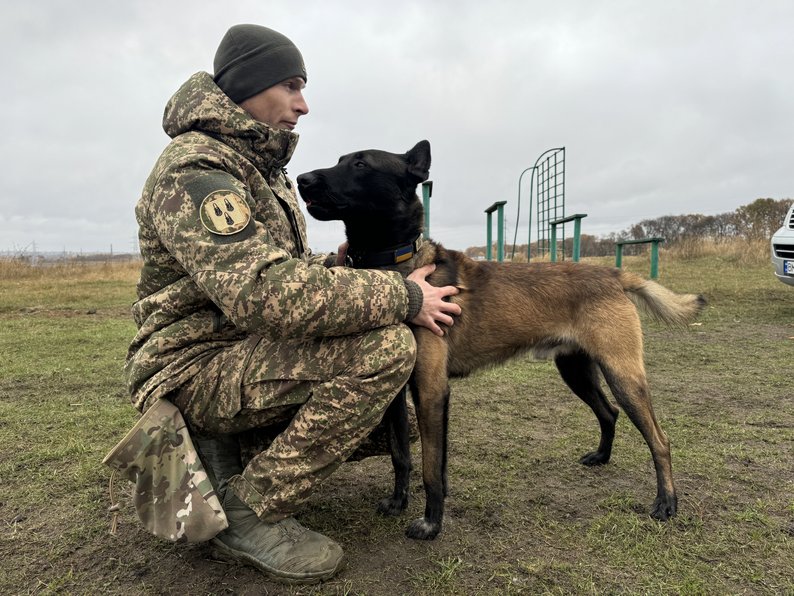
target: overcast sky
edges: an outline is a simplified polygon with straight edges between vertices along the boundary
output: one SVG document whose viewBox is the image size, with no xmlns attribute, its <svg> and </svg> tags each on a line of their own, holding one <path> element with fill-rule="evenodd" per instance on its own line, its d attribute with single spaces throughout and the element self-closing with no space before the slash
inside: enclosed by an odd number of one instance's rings
<svg viewBox="0 0 794 596">
<path fill-rule="evenodd" d="M 728 212 L 759 197 L 794 198 L 794 3 L 789 0 L 715 1 L 472 1 L 378 2 L 237 0 L 233 2 L 43 0 L 0 4 L 0 47 L 3 57 L 0 145 L 3 190 L 0 194 L 1 251 L 100 251 L 131 252 L 136 232 L 133 209 L 151 167 L 168 140 L 160 125 L 168 97 L 195 71 L 212 71 L 213 52 L 229 25 L 254 22 L 282 31 L 300 47 L 307 65 L 309 114 L 299 122 L 300 141 L 289 168 L 290 175 L 334 164 L 340 154 L 367 147 L 404 152 L 423 138 L 432 142 L 431 237 L 453 249 L 485 244 L 485 207 L 505 199 L 509 240 L 515 231 L 519 175 L 547 148 L 566 146 L 566 212 L 584 212 L 583 232 L 600 236 L 620 231 L 643 219 L 670 214 Z M 341 225 L 315 222 L 308 217 L 310 246 L 323 251 L 334 248 L 344 239 Z M 529 176 L 524 177 L 518 242 L 526 242 Z"/>
</svg>

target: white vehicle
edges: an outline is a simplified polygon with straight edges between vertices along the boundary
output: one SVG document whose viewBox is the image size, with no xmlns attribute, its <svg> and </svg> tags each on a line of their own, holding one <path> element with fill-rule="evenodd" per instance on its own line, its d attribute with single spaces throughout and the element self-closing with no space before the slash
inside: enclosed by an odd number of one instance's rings
<svg viewBox="0 0 794 596">
<path fill-rule="evenodd" d="M 771 243 L 771 260 L 775 267 L 775 274 L 778 279 L 784 283 L 794 286 L 794 205 L 792 205 L 785 217 L 781 228 L 772 236 Z"/>
</svg>

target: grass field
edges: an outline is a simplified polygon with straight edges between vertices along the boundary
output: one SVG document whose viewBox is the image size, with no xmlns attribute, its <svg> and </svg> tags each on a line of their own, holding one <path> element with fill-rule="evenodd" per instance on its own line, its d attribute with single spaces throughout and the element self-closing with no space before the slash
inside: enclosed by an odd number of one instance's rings
<svg viewBox="0 0 794 596">
<path fill-rule="evenodd" d="M 170 545 L 143 532 L 129 503 L 129 486 L 116 483 L 114 501 L 121 501 L 117 532 L 112 535 L 108 472 L 99 462 L 136 419 L 122 382 L 121 368 L 134 327 L 128 314 L 137 274 L 134 265 L 44 268 L 0 266 L 0 594 L 96 593 L 251 594 L 580 594 L 595 593 L 692 594 L 794 594 L 794 289 L 777 282 L 766 259 L 713 251 L 685 259 L 662 253 L 659 281 L 673 290 L 704 293 L 710 303 L 699 323 L 681 331 L 645 321 L 646 363 L 658 418 L 671 439 L 680 514 L 664 525 L 647 516 L 656 490 L 649 450 L 625 416 L 620 416 L 612 461 L 599 469 L 583 468 L 576 459 L 597 445 L 597 424 L 590 410 L 565 388 L 551 363 L 524 358 L 452 383 L 449 494 L 444 530 L 435 542 L 415 542 L 404 537 L 406 523 L 421 514 L 424 501 L 418 469 L 414 472 L 410 510 L 400 518 L 380 518 L 373 509 L 377 501 L 391 490 L 391 472 L 388 457 L 346 464 L 312 497 L 300 520 L 339 541 L 348 553 L 348 565 L 336 579 L 316 587 L 287 588 L 266 581 L 254 570 L 213 560 L 208 545 Z M 632 257 L 624 261 L 626 268 L 646 274 L 648 258 Z"/>
</svg>

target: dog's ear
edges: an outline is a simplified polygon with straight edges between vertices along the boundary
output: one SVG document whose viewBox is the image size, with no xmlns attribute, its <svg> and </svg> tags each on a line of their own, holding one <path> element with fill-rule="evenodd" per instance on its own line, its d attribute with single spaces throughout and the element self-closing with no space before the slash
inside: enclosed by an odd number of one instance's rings
<svg viewBox="0 0 794 596">
<path fill-rule="evenodd" d="M 409 151 L 405 154 L 407 163 L 408 173 L 417 178 L 419 183 L 427 180 L 429 176 L 429 170 L 431 161 L 430 144 L 427 140 L 423 140 L 418 143 Z"/>
</svg>

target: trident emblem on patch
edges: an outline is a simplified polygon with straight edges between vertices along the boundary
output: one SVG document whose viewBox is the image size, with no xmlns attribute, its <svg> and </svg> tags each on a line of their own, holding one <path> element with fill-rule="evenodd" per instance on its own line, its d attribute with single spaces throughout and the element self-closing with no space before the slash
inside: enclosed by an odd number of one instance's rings
<svg viewBox="0 0 794 596">
<path fill-rule="evenodd" d="M 205 197 L 201 204 L 200 211 L 201 222 L 207 230 L 214 234 L 223 235 L 231 235 L 242 231 L 247 225 L 250 220 L 251 215 L 249 207 L 243 197 L 231 191 L 223 190 L 216 191 Z"/>
</svg>

